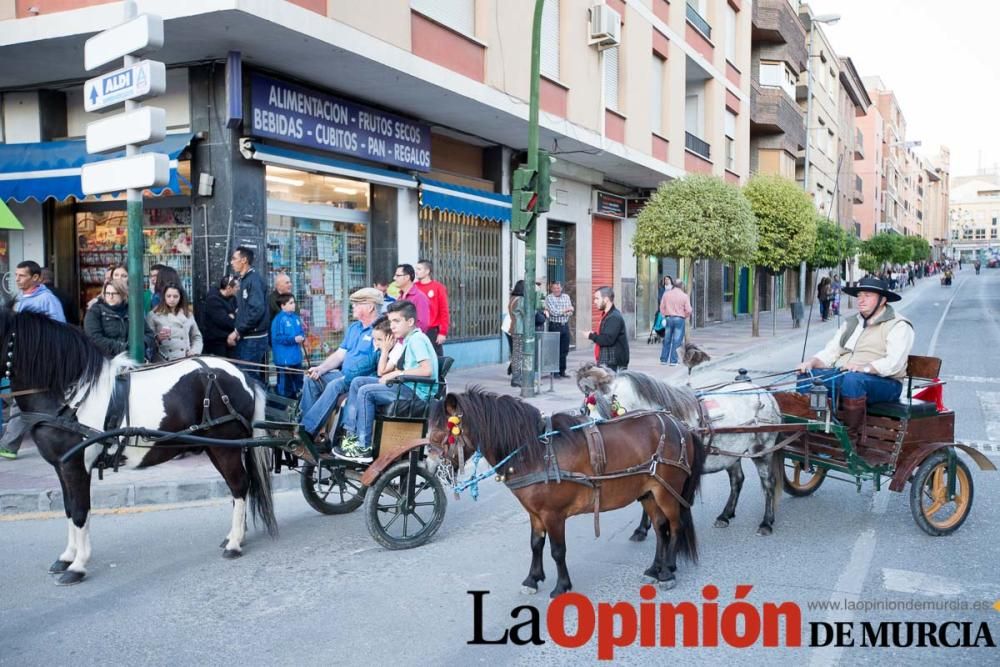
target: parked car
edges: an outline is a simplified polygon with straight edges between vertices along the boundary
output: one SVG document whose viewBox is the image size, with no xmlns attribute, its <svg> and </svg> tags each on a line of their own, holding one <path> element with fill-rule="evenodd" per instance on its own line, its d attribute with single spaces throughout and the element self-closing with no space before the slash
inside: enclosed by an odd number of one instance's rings
<svg viewBox="0 0 1000 667">
<path fill-rule="evenodd" d="M 989 259 L 987 263 L 987 268 L 996 268 L 1000 267 L 1000 258 L 992 257 L 994 258 Z"/>
</svg>

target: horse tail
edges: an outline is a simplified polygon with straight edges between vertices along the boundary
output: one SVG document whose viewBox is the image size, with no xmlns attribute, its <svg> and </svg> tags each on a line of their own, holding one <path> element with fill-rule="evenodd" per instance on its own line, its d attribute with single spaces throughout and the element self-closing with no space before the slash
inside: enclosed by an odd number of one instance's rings
<svg viewBox="0 0 1000 667">
<path fill-rule="evenodd" d="M 271 461 L 271 451 L 264 447 L 249 447 L 245 449 L 244 462 L 248 474 L 249 484 L 248 494 L 249 500 L 249 509 L 256 525 L 258 521 L 263 523 L 271 537 L 275 537 L 278 531 L 274 510 L 270 475 Z M 254 422 L 264 421 L 266 417 L 266 392 L 259 383 L 250 382 L 254 395 Z M 253 437 L 261 437 L 267 434 L 255 428 Z"/>
<path fill-rule="evenodd" d="M 707 455 L 706 448 L 700 436 L 692 432 L 691 437 L 693 444 L 690 461 L 691 473 L 685 481 L 681 494 L 688 505 L 680 508 L 681 529 L 678 538 L 678 551 L 683 554 L 691 561 L 697 563 L 698 557 L 697 538 L 691 508 L 699 490 L 705 461 Z"/>
</svg>

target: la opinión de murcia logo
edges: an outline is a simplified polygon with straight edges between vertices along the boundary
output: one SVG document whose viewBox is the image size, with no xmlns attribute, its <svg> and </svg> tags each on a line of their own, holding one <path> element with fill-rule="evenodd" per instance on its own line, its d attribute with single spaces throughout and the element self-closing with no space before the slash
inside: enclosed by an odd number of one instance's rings
<svg viewBox="0 0 1000 667">
<path fill-rule="evenodd" d="M 802 647 L 803 622 L 800 604 L 790 601 L 755 604 L 747 600 L 753 585 L 736 585 L 732 602 L 718 603 L 719 589 L 713 585 L 703 586 L 701 601 L 654 602 L 658 591 L 651 584 L 639 588 L 640 602 L 594 602 L 584 595 L 570 592 L 554 598 L 544 612 L 532 605 L 515 606 L 508 614 L 514 623 L 498 634 L 487 636 L 484 626 L 486 590 L 467 590 L 473 601 L 473 637 L 467 645 L 543 645 L 547 641 L 542 635 L 543 624 L 549 641 L 563 648 L 580 649 L 596 638 L 597 659 L 612 660 L 616 649 L 637 646 L 645 648 L 751 647 Z M 899 621 L 874 622 L 809 622 L 809 647 L 995 647 L 988 624 L 958 621 L 940 623 Z"/>
</svg>

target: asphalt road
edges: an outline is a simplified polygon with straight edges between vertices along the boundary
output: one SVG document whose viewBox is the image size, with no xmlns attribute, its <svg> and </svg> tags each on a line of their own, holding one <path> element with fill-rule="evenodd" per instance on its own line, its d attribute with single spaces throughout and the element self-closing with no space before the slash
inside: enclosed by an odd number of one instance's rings
<svg viewBox="0 0 1000 667">
<path fill-rule="evenodd" d="M 57 588 L 45 571 L 64 546 L 64 520 L 0 521 L 0 551 L 5 566 L 0 594 L 0 664 L 232 664 L 255 665 L 351 664 L 592 663 L 597 659 L 596 640 L 574 650 L 554 645 L 545 629 L 548 590 L 554 582 L 554 566 L 546 553 L 547 581 L 533 598 L 518 592 L 529 565 L 528 520 L 511 494 L 498 484 L 486 482 L 479 501 L 451 500 L 443 527 L 431 544 L 410 551 L 386 552 L 368 536 L 361 510 L 346 516 L 320 517 L 293 491 L 276 497 L 281 536 L 274 541 L 252 530 L 243 559 L 224 562 L 216 545 L 228 529 L 230 509 L 226 502 L 97 516 L 92 521 L 94 555 L 88 580 L 78 587 Z M 1000 612 L 987 608 L 1000 598 L 995 511 L 1000 498 L 1000 476 L 973 468 L 976 495 L 970 518 L 956 534 L 935 539 L 918 530 L 911 517 L 907 495 L 829 481 L 811 498 L 782 498 L 773 537 L 754 535 L 762 513 L 762 495 L 750 465 L 737 516 L 728 529 L 711 527 L 729 492 L 725 475 L 706 476 L 695 512 L 701 555 L 698 565 L 680 562 L 677 589 L 657 594 L 656 602 L 704 602 L 703 586 L 717 586 L 720 615 L 733 602 L 737 585 L 753 586 L 746 599 L 759 610 L 766 603 L 798 602 L 803 625 L 802 648 L 763 648 L 761 640 L 749 648 L 629 648 L 616 650 L 615 658 L 630 664 L 660 664 L 672 658 L 687 664 L 994 664 L 996 648 L 809 648 L 809 623 L 854 621 L 853 639 L 861 643 L 861 621 L 963 621 L 988 624 L 994 641 L 1000 641 Z M 930 281 L 904 294 L 904 311 L 918 330 L 914 352 L 942 356 L 946 403 L 958 413 L 958 435 L 988 450 L 1000 437 L 1000 383 L 997 322 L 1000 271 L 965 271 L 950 290 Z M 640 574 L 652 558 L 652 544 L 627 541 L 639 511 L 629 508 L 602 515 L 602 537 L 595 540 L 589 515 L 569 522 L 568 561 L 575 590 L 596 602 L 639 601 Z M 541 615 L 543 646 L 468 645 L 474 634 L 472 590 L 490 591 L 483 601 L 483 638 L 493 639 L 531 614 L 516 606 L 533 605 Z M 789 369 L 799 359 L 801 343 L 767 354 L 754 354 L 734 364 L 761 370 Z M 981 610 L 900 610 L 892 605 L 984 603 Z M 811 609 L 810 603 L 841 603 L 881 603 L 881 609 L 846 611 Z M 728 366 L 703 377 L 708 382 L 733 375 Z"/>
</svg>

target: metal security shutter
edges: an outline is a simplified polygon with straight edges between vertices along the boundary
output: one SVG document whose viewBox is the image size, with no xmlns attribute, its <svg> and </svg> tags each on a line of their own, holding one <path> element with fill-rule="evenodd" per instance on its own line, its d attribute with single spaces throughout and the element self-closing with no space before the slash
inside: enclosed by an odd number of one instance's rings
<svg viewBox="0 0 1000 667">
<path fill-rule="evenodd" d="M 558 80 L 560 75 L 560 0 L 547 0 L 544 5 L 543 10 L 541 33 L 540 71 L 543 75 Z"/>
<path fill-rule="evenodd" d="M 619 47 L 614 47 L 603 50 L 604 62 L 605 107 L 617 111 L 619 107 Z"/>
<path fill-rule="evenodd" d="M 469 36 L 475 36 L 475 0 L 411 0 L 411 8 L 448 27 Z"/>
<path fill-rule="evenodd" d="M 615 237 L 614 222 L 599 218 L 594 218 L 592 225 L 592 288 L 594 292 L 600 287 L 605 286 L 614 287 L 614 243 Z M 593 327 L 596 332 L 600 322 L 601 312 L 595 309 L 592 314 Z"/>
</svg>

